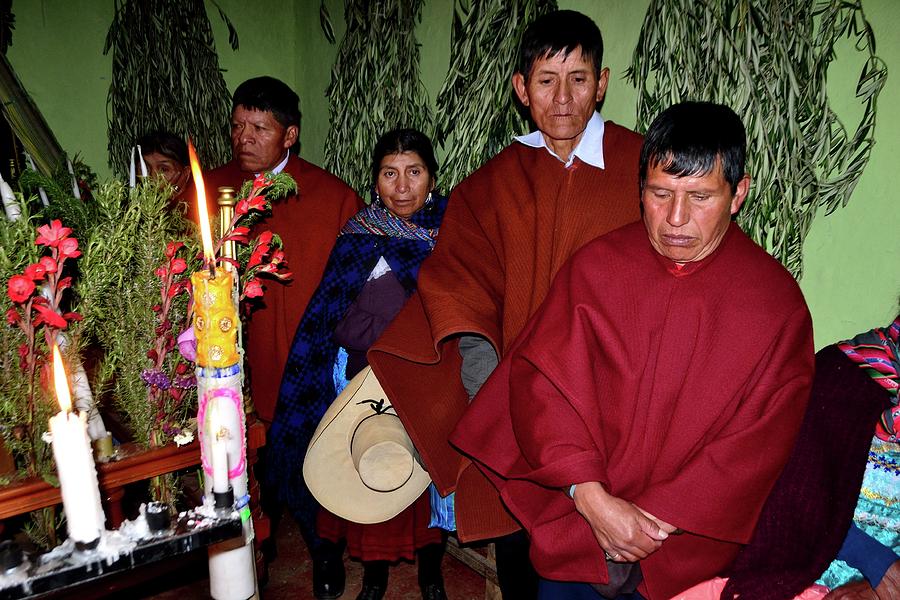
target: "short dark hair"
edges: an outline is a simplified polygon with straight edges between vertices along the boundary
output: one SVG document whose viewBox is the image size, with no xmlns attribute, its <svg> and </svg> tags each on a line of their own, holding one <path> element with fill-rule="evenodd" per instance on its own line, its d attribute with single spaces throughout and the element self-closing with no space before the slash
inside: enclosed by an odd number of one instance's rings
<svg viewBox="0 0 900 600">
<path fill-rule="evenodd" d="M 301 115 L 299 107 L 299 97 L 286 83 L 267 75 L 246 80 L 238 86 L 233 95 L 232 110 L 240 106 L 250 109 L 272 113 L 275 119 L 284 127 L 299 126 Z"/>
<path fill-rule="evenodd" d="M 714 103 L 689 101 L 676 104 L 663 111 L 654 119 L 645 136 L 641 152 L 639 173 L 641 189 L 645 183 L 648 169 L 663 165 L 663 172 L 677 176 L 703 176 L 713 171 L 720 160 L 724 176 L 735 194 L 739 181 L 745 176 L 746 144 L 746 133 L 742 121 L 729 106 Z"/>
<path fill-rule="evenodd" d="M 418 130 L 407 128 L 391 130 L 383 135 L 378 139 L 374 148 L 372 159 L 372 170 L 373 184 L 378 178 L 382 160 L 386 155 L 408 152 L 416 152 L 423 161 L 432 178 L 437 179 L 438 166 L 431 141 L 428 136 Z"/>
<path fill-rule="evenodd" d="M 602 67 L 603 44 L 601 32 L 593 20 L 580 12 L 569 10 L 558 10 L 540 16 L 527 27 L 520 42 L 517 70 L 527 80 L 534 64 L 539 59 L 555 56 L 562 52 L 566 58 L 571 52 L 580 47 L 583 58 L 592 63 L 598 78 Z"/>
<path fill-rule="evenodd" d="M 189 164 L 188 152 L 186 143 L 184 139 L 170 132 L 161 130 L 148 133 L 137 140 L 137 145 L 141 146 L 141 154 L 145 156 L 154 153 L 158 153 L 185 166 Z"/>
</svg>

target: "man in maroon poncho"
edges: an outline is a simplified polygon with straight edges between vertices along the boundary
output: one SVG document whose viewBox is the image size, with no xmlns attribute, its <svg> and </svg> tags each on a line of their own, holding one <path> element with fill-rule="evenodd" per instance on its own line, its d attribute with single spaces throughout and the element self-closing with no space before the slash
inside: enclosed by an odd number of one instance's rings
<svg viewBox="0 0 900 600">
<path fill-rule="evenodd" d="M 441 495 L 454 494 L 455 525 L 460 541 L 495 539 L 497 576 L 506 600 L 535 600 L 539 580 L 528 560 L 528 538 L 501 503 L 497 491 L 477 468 L 448 444 L 447 438 L 476 392 L 545 297 L 558 270 L 575 251 L 598 236 L 639 219 L 637 166 L 641 143 L 640 135 L 602 118 L 596 107 L 605 95 L 609 73 L 602 65 L 603 42 L 599 28 L 589 17 L 571 10 L 557 10 L 539 17 L 524 31 L 512 84 L 517 97 L 527 109 L 537 129 L 528 135 L 521 136 L 454 188 L 434 252 L 422 265 L 417 292 L 369 352 L 368 360 L 406 428 Z"/>
<path fill-rule="evenodd" d="M 319 284 L 332 248 L 341 228 L 363 205 L 357 194 L 340 179 L 296 155 L 293 150 L 298 144 L 300 122 L 299 97 L 283 81 L 267 76 L 248 79 L 234 91 L 231 124 L 232 161 L 204 174 L 209 214 L 216 214 L 217 188 L 227 186 L 239 190 L 244 182 L 265 171 L 291 174 L 297 185 L 297 192 L 273 203 L 270 214 L 254 225 L 253 235 L 269 230 L 281 236 L 287 262 L 294 274 L 292 281 L 285 285 L 269 285 L 263 300 L 264 308 L 255 312 L 249 322 L 245 347 L 250 369 L 250 390 L 259 418 L 268 425 L 273 420 L 280 383 L 296 329 L 311 297 Z M 316 597 L 338 597 L 345 586 L 341 548 L 320 547 L 313 549 L 313 586 Z M 271 501 L 275 494 L 265 489 L 262 497 Z M 278 460 L 278 456 L 269 456 L 263 460 Z"/>
<path fill-rule="evenodd" d="M 789 273 L 730 221 L 748 194 L 749 178 L 744 172 L 746 135 L 739 118 L 727 107 L 706 103 L 683 103 L 662 112 L 648 130 L 639 161 L 644 222 L 627 225 L 586 245 L 560 270 L 545 301 L 459 423 L 450 441 L 474 459 L 499 489 L 504 503 L 531 535 L 531 560 L 541 576 L 541 598 L 634 598 L 665 599 L 724 570 L 750 537 L 764 501 L 788 456 L 807 402 L 813 371 L 813 347 L 810 315 L 798 286 Z"/>
</svg>

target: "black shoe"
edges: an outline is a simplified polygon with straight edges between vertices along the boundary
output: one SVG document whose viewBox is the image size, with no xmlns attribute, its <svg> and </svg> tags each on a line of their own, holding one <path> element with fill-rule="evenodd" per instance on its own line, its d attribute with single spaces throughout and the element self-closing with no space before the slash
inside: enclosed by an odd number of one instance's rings
<svg viewBox="0 0 900 600">
<path fill-rule="evenodd" d="M 360 592 L 356 599 L 357 600 L 382 600 L 386 592 L 386 586 L 374 584 L 364 583 Z"/>
<path fill-rule="evenodd" d="M 345 571 L 342 558 L 327 559 L 321 558 L 313 560 L 313 592 L 316 599 L 323 600 L 334 600 L 338 598 L 343 594 L 345 587 Z"/>
<path fill-rule="evenodd" d="M 444 587 L 443 583 L 429 583 L 421 587 L 422 596 L 423 600 L 447 600 L 447 596 Z"/>
</svg>

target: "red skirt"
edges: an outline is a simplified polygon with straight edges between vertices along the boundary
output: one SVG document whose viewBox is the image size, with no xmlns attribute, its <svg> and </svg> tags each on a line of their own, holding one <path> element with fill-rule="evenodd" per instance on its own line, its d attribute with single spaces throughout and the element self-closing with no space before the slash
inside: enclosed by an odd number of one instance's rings
<svg viewBox="0 0 900 600">
<path fill-rule="evenodd" d="M 430 501 L 427 489 L 412 505 L 390 520 L 381 523 L 365 525 L 348 521 L 331 513 L 324 508 L 320 508 L 317 518 L 317 532 L 320 537 L 335 542 L 346 539 L 350 556 L 365 561 L 385 560 L 393 562 L 402 559 L 415 560 L 415 550 L 442 541 L 442 530 L 438 528 L 429 528 L 430 512 Z"/>
</svg>

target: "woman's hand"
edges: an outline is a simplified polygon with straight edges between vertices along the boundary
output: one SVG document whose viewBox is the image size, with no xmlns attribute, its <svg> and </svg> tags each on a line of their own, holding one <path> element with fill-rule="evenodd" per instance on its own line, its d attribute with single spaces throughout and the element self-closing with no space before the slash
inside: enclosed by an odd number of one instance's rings
<svg viewBox="0 0 900 600">
<path fill-rule="evenodd" d="M 885 573 L 881 581 L 875 589 L 878 596 L 879 600 L 900 599 L 900 560 L 893 563 Z"/>
<path fill-rule="evenodd" d="M 869 581 L 858 581 L 843 585 L 833 590 L 826 595 L 824 600 L 881 600 L 868 582 Z"/>
<path fill-rule="evenodd" d="M 663 522 L 659 522 L 648 516 L 634 504 L 608 494 L 599 482 L 586 482 L 577 484 L 573 497 L 577 511 L 588 521 L 599 544 L 605 551 L 611 560 L 618 562 L 635 562 L 645 558 L 659 548 L 668 535 L 663 527 L 675 528 Z"/>
</svg>

